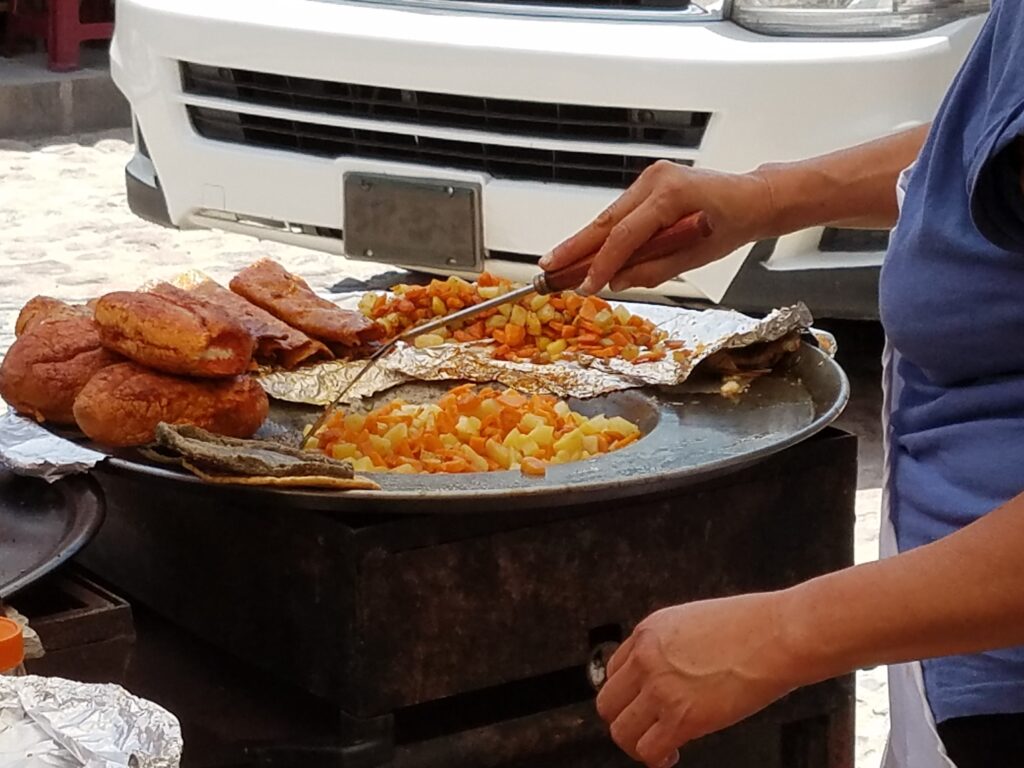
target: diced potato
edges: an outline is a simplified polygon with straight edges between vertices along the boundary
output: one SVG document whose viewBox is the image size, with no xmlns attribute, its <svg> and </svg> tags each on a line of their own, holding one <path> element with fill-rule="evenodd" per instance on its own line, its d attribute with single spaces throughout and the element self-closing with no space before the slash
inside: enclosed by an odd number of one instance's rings
<svg viewBox="0 0 1024 768">
<path fill-rule="evenodd" d="M 614 315 L 608 309 L 602 309 L 594 318 L 594 324 L 603 330 L 609 330 L 615 321 Z"/>
<path fill-rule="evenodd" d="M 540 424 L 528 433 L 528 438 L 532 440 L 542 447 L 550 447 L 554 442 L 554 427 L 547 424 Z"/>
<path fill-rule="evenodd" d="M 615 320 L 621 325 L 626 325 L 629 321 L 631 316 L 628 310 L 621 305 L 614 306 L 613 313 Z"/>
<path fill-rule="evenodd" d="M 633 423 L 622 417 L 616 416 L 607 420 L 605 430 L 616 433 L 624 437 L 639 433 L 639 428 Z"/>
<path fill-rule="evenodd" d="M 434 296 L 431 301 L 431 308 L 435 315 L 440 316 L 447 314 L 447 307 L 444 301 L 439 296 Z"/>
<path fill-rule="evenodd" d="M 550 344 L 551 343 L 551 339 L 545 336 L 538 336 L 535 343 L 537 348 L 542 351 L 545 351 Z"/>
<path fill-rule="evenodd" d="M 529 437 L 524 437 L 520 447 L 520 449 L 524 457 L 535 457 L 540 453 L 541 449 L 539 444 L 534 440 Z"/>
<path fill-rule="evenodd" d="M 434 333 L 429 334 L 423 334 L 415 337 L 414 342 L 414 347 L 421 349 L 430 348 L 442 345 L 446 342 L 443 337 Z"/>
<path fill-rule="evenodd" d="M 482 299 L 491 299 L 495 298 L 499 295 L 501 295 L 499 286 L 481 286 L 477 288 L 477 292 Z"/>
<path fill-rule="evenodd" d="M 508 321 L 507 317 L 502 314 L 496 314 L 487 319 L 484 326 L 489 329 L 503 328 L 507 325 Z"/>
<path fill-rule="evenodd" d="M 369 472 L 377 470 L 371 459 L 365 456 L 357 459 L 352 463 L 354 470 L 358 472 Z"/>
<path fill-rule="evenodd" d="M 450 449 L 457 447 L 460 443 L 459 438 L 455 435 L 448 434 L 440 435 L 440 440 L 445 447 Z"/>
<path fill-rule="evenodd" d="M 535 336 L 539 336 L 542 332 L 542 327 L 541 322 L 535 312 L 528 312 L 525 325 L 529 334 Z"/>
<path fill-rule="evenodd" d="M 529 299 L 528 305 L 530 310 L 536 312 L 549 303 L 550 297 L 546 295 L 536 294 Z"/>
<path fill-rule="evenodd" d="M 567 340 L 563 339 L 557 339 L 550 343 L 545 350 L 552 358 L 563 353 L 567 348 Z"/>
<path fill-rule="evenodd" d="M 550 303 L 543 304 L 543 306 L 536 310 L 539 320 L 543 323 L 549 323 L 555 320 L 556 315 L 556 311 Z"/>
<path fill-rule="evenodd" d="M 358 449 L 356 445 L 349 443 L 337 443 L 332 447 L 331 452 L 332 457 L 339 460 L 352 459 L 356 458 L 358 454 Z"/>
<path fill-rule="evenodd" d="M 573 453 L 582 452 L 583 448 L 583 439 L 584 435 L 579 428 L 577 428 L 558 439 L 554 444 L 555 454 L 563 452 Z"/>
<path fill-rule="evenodd" d="M 389 453 L 392 449 L 392 445 L 391 441 L 384 437 L 371 434 L 369 437 L 369 441 L 374 450 L 382 454 Z"/>
<path fill-rule="evenodd" d="M 509 320 L 513 309 L 513 305 L 509 304 L 503 304 L 498 307 L 499 314 Z"/>
<path fill-rule="evenodd" d="M 365 415 L 352 413 L 346 415 L 343 422 L 346 430 L 350 432 L 358 432 L 362 430 L 366 421 Z"/>
<path fill-rule="evenodd" d="M 417 474 L 416 468 L 410 464 L 406 463 L 397 466 L 391 469 L 392 472 L 400 474 Z"/>
<path fill-rule="evenodd" d="M 545 424 L 544 419 L 539 415 L 531 413 L 525 413 L 521 419 L 519 425 L 519 429 L 525 433 L 529 432 L 536 428 Z"/>
<path fill-rule="evenodd" d="M 318 438 L 309 438 L 305 443 L 305 450 L 318 450 L 320 446 Z"/>
<path fill-rule="evenodd" d="M 597 435 L 585 435 L 582 441 L 584 452 L 592 455 L 598 453 L 600 449 L 599 442 Z"/>
<path fill-rule="evenodd" d="M 478 418 L 471 416 L 460 416 L 456 426 L 456 432 L 461 435 L 474 436 L 478 436 L 482 423 Z"/>
<path fill-rule="evenodd" d="M 504 468 L 507 469 L 511 466 L 511 450 L 494 439 L 490 437 L 485 445 L 487 456 Z"/>
<path fill-rule="evenodd" d="M 518 304 L 512 307 L 511 314 L 509 318 L 509 322 L 515 325 L 523 326 L 525 327 L 527 320 L 527 311 L 521 306 Z"/>
<path fill-rule="evenodd" d="M 481 456 L 469 446 L 465 445 L 462 449 L 463 454 L 475 470 L 480 472 L 484 472 L 488 471 L 489 467 L 487 460 Z"/>
<path fill-rule="evenodd" d="M 501 411 L 501 405 L 494 399 L 489 398 L 482 401 L 478 408 L 478 416 L 481 420 L 495 416 Z"/>
<path fill-rule="evenodd" d="M 571 413 L 571 409 L 569 405 L 564 401 L 560 401 L 555 404 L 554 409 L 555 413 L 561 418 L 567 418 Z"/>
<path fill-rule="evenodd" d="M 588 419 L 580 425 L 580 429 L 584 435 L 597 435 L 607 428 L 607 418 L 602 414 Z"/>
<path fill-rule="evenodd" d="M 399 442 L 408 438 L 409 432 L 407 424 L 401 422 L 391 427 L 384 435 L 384 439 L 387 440 L 392 448 Z"/>
<path fill-rule="evenodd" d="M 524 437 L 518 428 L 514 428 L 509 431 L 503 441 L 502 440 L 504 446 L 511 448 L 519 449 Z"/>
</svg>

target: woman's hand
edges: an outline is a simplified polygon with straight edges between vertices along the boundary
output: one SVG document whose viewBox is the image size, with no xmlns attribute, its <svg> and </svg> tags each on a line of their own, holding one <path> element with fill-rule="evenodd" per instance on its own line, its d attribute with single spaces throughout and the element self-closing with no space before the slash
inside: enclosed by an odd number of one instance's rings
<svg viewBox="0 0 1024 768">
<path fill-rule="evenodd" d="M 807 681 L 800 678 L 805 670 L 785 637 L 781 606 L 784 593 L 764 593 L 687 604 L 659 611 L 642 622 L 614 655 L 608 666 L 609 679 L 597 697 L 598 714 L 610 724 L 612 738 L 628 755 L 652 768 L 664 768 L 678 761 L 678 748 L 696 738 L 727 727 L 756 712 Z"/>
<path fill-rule="evenodd" d="M 592 223 L 540 260 L 540 267 L 549 271 L 569 265 L 601 249 L 580 292 L 593 293 L 610 283 L 613 290 L 621 290 L 631 286 L 654 287 L 683 272 L 717 260 L 765 234 L 773 217 L 770 186 L 761 173 L 733 174 L 685 167 L 666 161 L 658 161 L 643 172 L 634 184 Z M 656 233 L 698 210 L 705 211 L 713 233 L 696 245 L 678 253 L 630 268 L 621 269 L 629 257 Z"/>
</svg>

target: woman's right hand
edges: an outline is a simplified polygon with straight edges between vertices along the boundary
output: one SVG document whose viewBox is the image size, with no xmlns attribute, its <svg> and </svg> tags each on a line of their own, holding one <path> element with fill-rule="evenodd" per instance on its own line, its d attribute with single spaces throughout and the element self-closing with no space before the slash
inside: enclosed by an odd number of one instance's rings
<svg viewBox="0 0 1024 768">
<path fill-rule="evenodd" d="M 615 291 L 633 287 L 654 287 L 686 271 L 708 264 L 765 235 L 769 230 L 774 214 L 770 185 L 761 173 L 734 174 L 687 167 L 659 160 L 643 172 L 634 184 L 593 222 L 541 259 L 540 266 L 547 271 L 557 270 L 599 251 L 581 289 L 581 293 L 595 293 L 608 284 Z M 704 211 L 713 233 L 691 247 L 659 259 L 623 269 L 623 265 L 636 250 L 658 232 L 697 211 Z"/>
</svg>

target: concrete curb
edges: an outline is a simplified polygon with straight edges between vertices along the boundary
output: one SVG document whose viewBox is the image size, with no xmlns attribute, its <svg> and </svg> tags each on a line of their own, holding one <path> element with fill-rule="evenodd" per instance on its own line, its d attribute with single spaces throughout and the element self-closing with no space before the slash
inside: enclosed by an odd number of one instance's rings
<svg viewBox="0 0 1024 768">
<path fill-rule="evenodd" d="M 0 58 L 0 138 L 28 138 L 99 131 L 130 126 L 130 111 L 127 103 L 112 81 L 106 52 L 83 50 L 83 68 L 75 72 L 63 74 L 50 72 L 46 67 L 45 55 L 40 54 L 21 56 L 12 59 Z"/>
</svg>

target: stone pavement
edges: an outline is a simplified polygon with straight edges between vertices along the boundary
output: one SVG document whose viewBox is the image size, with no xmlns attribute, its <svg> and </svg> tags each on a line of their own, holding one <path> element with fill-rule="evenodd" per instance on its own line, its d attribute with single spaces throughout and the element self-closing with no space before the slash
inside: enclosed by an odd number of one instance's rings
<svg viewBox="0 0 1024 768">
<path fill-rule="evenodd" d="M 367 278 L 379 270 L 374 265 L 344 261 L 334 256 L 261 242 L 241 236 L 210 232 L 180 232 L 163 229 L 134 218 L 127 208 L 123 187 L 123 168 L 132 153 L 127 131 L 37 142 L 0 141 L 0 355 L 13 340 L 13 326 L 19 308 L 31 297 L 40 293 L 79 303 L 109 290 L 132 289 L 155 278 L 169 278 L 189 269 L 201 270 L 222 282 L 261 256 L 273 257 L 316 287 L 326 287 L 345 277 Z M 887 704 L 884 669 L 875 669 L 858 675 L 857 768 L 875 768 L 879 763 L 887 725 Z M 858 563 L 875 558 L 877 550 L 879 491 L 868 488 L 857 493 L 856 556 Z"/>
</svg>

